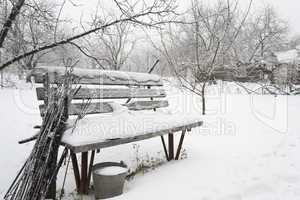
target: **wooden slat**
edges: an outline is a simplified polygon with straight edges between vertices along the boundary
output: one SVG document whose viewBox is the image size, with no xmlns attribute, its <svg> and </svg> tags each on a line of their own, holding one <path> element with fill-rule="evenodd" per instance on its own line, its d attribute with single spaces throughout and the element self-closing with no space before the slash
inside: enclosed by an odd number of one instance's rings
<svg viewBox="0 0 300 200">
<path fill-rule="evenodd" d="M 184 126 L 174 127 L 175 128 L 163 130 L 155 132 L 137 136 L 128 138 L 124 138 L 112 140 L 109 140 L 96 143 L 80 145 L 78 146 L 74 146 L 67 144 L 63 144 L 76 153 L 89 151 L 90 150 L 105 148 L 122 144 L 130 143 L 133 142 L 148 139 L 154 137 L 163 135 L 189 129 L 200 126 L 204 123 L 201 121 Z"/>
<path fill-rule="evenodd" d="M 125 104 L 124 105 L 124 106 L 128 107 L 129 110 L 150 110 L 158 108 L 167 107 L 169 106 L 168 101 L 164 100 L 165 101 L 136 101 L 131 103 Z"/>
<path fill-rule="evenodd" d="M 131 88 L 127 89 L 119 88 L 106 88 L 102 89 L 88 88 L 82 88 L 78 90 L 78 92 L 74 95 L 73 99 L 112 99 L 133 98 L 148 98 L 152 97 L 157 98 L 166 97 L 166 95 L 165 90 L 161 89 L 153 89 Z M 46 96 L 46 91 L 44 88 L 40 87 L 36 89 L 37 92 L 37 96 L 38 100 L 44 100 Z"/>
<path fill-rule="evenodd" d="M 113 111 L 113 110 L 109 103 L 103 102 L 98 102 L 94 103 L 91 103 L 88 107 L 86 111 L 86 114 L 90 114 L 105 113 L 109 113 Z M 72 115 L 78 115 L 82 110 L 82 103 L 71 103 L 69 109 L 69 114 Z"/>
<path fill-rule="evenodd" d="M 106 85 L 138 85 L 149 86 L 147 85 L 154 86 L 162 86 L 163 84 L 160 76 L 151 74 L 131 72 L 114 71 L 93 69 L 75 68 L 72 73 L 76 82 L 82 84 Z M 43 83 L 43 75 L 48 72 L 50 79 L 50 83 L 61 83 L 64 77 L 65 71 L 65 67 L 53 67 L 50 66 L 46 67 L 38 67 L 32 70 L 28 76 L 28 78 L 32 76 L 35 78 L 35 83 Z"/>
<path fill-rule="evenodd" d="M 88 107 L 86 111 L 86 114 L 92 114 L 105 113 L 109 113 L 113 111 L 113 110 L 109 103 L 105 102 L 98 102 L 94 103 L 91 103 Z M 71 115 L 77 115 L 81 113 L 82 112 L 82 108 L 83 104 L 81 103 L 71 103 L 68 111 L 70 116 Z M 45 105 L 43 104 L 39 106 L 40 112 L 42 117 L 45 110 Z"/>
<path fill-rule="evenodd" d="M 168 107 L 168 101 L 137 101 L 127 104 L 122 104 L 127 107 L 128 107 L 129 110 L 136 110 L 134 111 L 141 110 L 150 110 L 156 108 Z M 111 106 L 109 102 L 96 102 L 94 103 L 90 103 L 86 111 L 86 114 L 93 114 L 108 113 L 113 112 L 113 108 Z M 71 103 L 68 110 L 68 114 L 71 115 L 79 115 L 82 111 L 82 109 L 84 105 L 83 103 Z M 43 104 L 39 106 L 41 117 L 45 111 L 45 105 Z"/>
</svg>

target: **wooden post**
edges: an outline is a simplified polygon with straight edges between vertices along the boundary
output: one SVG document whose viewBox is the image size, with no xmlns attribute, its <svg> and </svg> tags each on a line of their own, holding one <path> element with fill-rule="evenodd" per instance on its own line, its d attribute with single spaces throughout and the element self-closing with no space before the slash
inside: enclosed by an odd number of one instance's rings
<svg viewBox="0 0 300 200">
<path fill-rule="evenodd" d="M 186 131 L 187 130 L 182 130 L 182 135 L 181 133 L 180 141 L 178 146 L 176 155 L 175 160 L 178 160 L 180 155 L 181 150 L 184 138 Z"/>
<path fill-rule="evenodd" d="M 45 106 L 48 106 L 49 100 L 50 90 L 50 86 L 48 73 L 47 73 L 43 75 L 43 86 L 45 90 L 45 95 L 44 102 Z"/>
<path fill-rule="evenodd" d="M 168 140 L 169 144 L 168 148 L 169 146 L 169 160 L 174 160 L 174 135 L 171 133 L 168 134 Z"/>
<path fill-rule="evenodd" d="M 82 152 L 81 159 L 81 175 L 80 192 L 82 194 L 86 194 L 88 193 L 87 182 L 88 176 L 87 178 L 88 172 L 87 173 L 88 167 L 88 152 Z"/>
</svg>

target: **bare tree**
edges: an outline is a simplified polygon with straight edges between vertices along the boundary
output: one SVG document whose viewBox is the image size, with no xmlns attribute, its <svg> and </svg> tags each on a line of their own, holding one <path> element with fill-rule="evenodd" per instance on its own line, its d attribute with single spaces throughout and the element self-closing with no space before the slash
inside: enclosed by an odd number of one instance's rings
<svg viewBox="0 0 300 200">
<path fill-rule="evenodd" d="M 174 14 L 174 9 L 176 5 L 174 4 L 174 0 L 169 0 L 165 1 L 155 0 L 150 4 L 144 1 L 138 1 L 133 5 L 126 0 L 120 1 L 114 0 L 115 4 L 119 10 L 120 14 L 118 18 L 112 18 L 104 20 L 95 27 L 84 31 L 78 34 L 55 41 L 51 43 L 43 44 L 38 43 L 37 46 L 23 53 L 18 54 L 18 55 L 8 59 L 0 65 L 0 70 L 5 68 L 12 64 L 32 55 L 51 49 L 58 46 L 68 44 L 80 38 L 82 38 L 88 35 L 106 30 L 108 28 L 120 23 L 130 22 L 136 25 L 140 25 L 150 27 L 156 27 L 162 24 L 168 23 L 172 21 L 171 14 Z"/>
<path fill-rule="evenodd" d="M 251 0 L 244 15 L 239 18 L 237 17 L 239 10 L 237 5 L 238 1 L 232 2 L 228 1 L 225 3 L 220 1 L 212 7 L 205 7 L 195 0 L 196 1 L 192 1 L 192 8 L 189 15 L 190 21 L 186 20 L 174 28 L 177 30 L 169 30 L 167 38 L 164 33 L 161 33 L 161 48 L 158 48 L 162 53 L 168 62 L 183 87 L 192 92 L 202 97 L 202 114 L 205 114 L 206 108 L 205 95 L 206 87 L 213 78 L 213 73 L 217 66 L 224 66 L 231 63 L 232 46 L 240 32 L 249 13 L 252 4 Z"/>
<path fill-rule="evenodd" d="M 239 72 L 246 72 L 242 76 L 246 77 L 248 81 L 259 83 L 268 92 L 272 94 L 268 88 L 277 88 L 274 81 L 274 77 L 278 70 L 284 66 L 278 64 L 277 58 L 274 54 L 274 52 L 284 49 L 287 47 L 288 26 L 286 22 L 279 17 L 274 8 L 269 5 L 267 5 L 260 10 L 252 15 L 245 24 L 241 33 L 237 39 L 238 42 L 233 45 L 233 49 Z"/>
<path fill-rule="evenodd" d="M 124 65 L 128 59 L 134 49 L 136 42 L 135 38 L 130 40 L 131 24 L 127 22 L 123 22 L 115 25 L 110 28 L 105 30 L 102 34 L 97 34 L 96 38 L 98 39 L 97 43 L 95 44 L 99 44 L 100 48 L 102 47 L 101 51 L 98 47 L 98 51 L 101 56 L 106 63 L 106 66 L 111 69 L 116 70 L 120 70 Z"/>
<path fill-rule="evenodd" d="M 134 49 L 135 45 L 137 41 L 136 36 L 132 35 L 133 28 L 132 24 L 128 22 L 121 22 L 110 27 L 103 31 L 97 33 L 82 40 L 80 45 L 77 43 L 70 43 L 78 48 L 80 52 L 81 52 L 86 56 L 93 62 L 92 66 L 104 69 L 120 70 L 126 64 L 132 53 Z M 97 27 L 97 21 L 96 18 L 93 22 L 92 26 Z"/>
<path fill-rule="evenodd" d="M 267 4 L 260 12 L 254 14 L 247 22 L 244 27 L 242 34 L 240 34 L 239 41 L 238 45 L 235 45 L 236 50 L 238 59 L 243 62 L 253 62 L 253 59 L 259 60 L 263 59 L 266 55 L 279 49 L 282 49 L 287 41 L 288 26 L 286 22 L 279 17 L 274 8 Z"/>
<path fill-rule="evenodd" d="M 4 43 L 4 48 L 2 48 L 2 60 L 6 60 L 10 58 L 15 57 L 26 52 L 31 49 L 37 48 L 38 46 L 47 44 L 50 41 L 54 41 L 53 36 L 55 33 L 55 28 L 58 20 L 56 15 L 56 11 L 60 5 L 55 4 L 49 1 L 33 0 L 27 0 L 22 7 L 22 9 L 19 13 L 19 15 L 15 18 L 14 22 L 11 26 L 10 30 L 7 34 L 6 39 Z M 23 59 L 17 61 L 14 65 L 18 71 L 19 77 L 25 72 L 35 67 L 41 58 L 45 56 L 50 51 L 44 51 L 44 52 L 33 54 Z M 5 21 L 8 18 L 5 15 L 5 11 L 1 15 Z M 9 9 L 10 5 L 8 1 L 6 9 Z"/>
</svg>

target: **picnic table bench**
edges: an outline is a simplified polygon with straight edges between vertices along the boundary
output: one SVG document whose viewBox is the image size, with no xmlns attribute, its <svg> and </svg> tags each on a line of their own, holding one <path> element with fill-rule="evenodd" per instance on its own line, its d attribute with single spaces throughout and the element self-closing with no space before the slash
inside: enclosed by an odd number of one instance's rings
<svg viewBox="0 0 300 200">
<path fill-rule="evenodd" d="M 186 115 L 178 115 L 161 112 L 161 108 L 168 107 L 169 103 L 165 98 L 166 94 L 161 77 L 157 75 L 153 75 L 145 73 L 111 71 L 105 70 L 73 68 L 72 76 L 79 78 L 78 84 L 82 86 L 73 98 L 72 102 L 68 106 L 67 112 L 70 117 L 68 121 L 71 127 L 74 121 L 71 116 L 80 114 L 83 104 L 83 99 L 93 99 L 86 110 L 86 116 L 77 123 L 75 129 L 69 128 L 63 134 L 61 144 L 69 149 L 78 193 L 83 194 L 87 194 L 90 185 L 91 173 L 95 155 L 95 151 L 105 148 L 147 139 L 160 136 L 166 158 L 168 161 L 180 158 L 179 157 L 186 131 L 191 131 L 191 129 L 202 125 L 202 121 L 198 117 Z M 38 67 L 32 71 L 30 75 L 34 77 L 35 83 L 39 84 L 36 89 L 37 93 L 37 99 L 42 102 L 40 110 L 42 116 L 48 101 L 48 97 L 51 83 L 54 85 L 59 83 L 63 80 L 65 72 L 65 67 Z M 179 143 L 176 152 L 174 152 L 174 132 L 181 132 Z M 81 152 L 81 163 L 80 170 L 77 156 Z M 168 136 L 168 149 L 164 138 L 164 134 Z"/>
</svg>

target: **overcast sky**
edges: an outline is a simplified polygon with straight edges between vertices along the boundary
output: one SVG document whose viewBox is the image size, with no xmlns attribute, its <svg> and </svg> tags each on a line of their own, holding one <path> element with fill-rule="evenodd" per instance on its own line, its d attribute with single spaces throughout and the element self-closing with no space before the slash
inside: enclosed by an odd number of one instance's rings
<svg viewBox="0 0 300 200">
<path fill-rule="evenodd" d="M 265 4 L 271 4 L 276 10 L 281 17 L 288 22 L 290 26 L 291 36 L 299 34 L 300 36 L 300 0 L 253 0 L 254 4 L 252 9 L 256 10 L 260 7 Z M 95 10 L 96 4 L 97 6 L 98 1 L 104 6 L 114 5 L 112 0 L 74 0 L 72 1 L 80 5 L 76 8 L 72 8 L 70 4 L 66 6 L 64 10 L 64 15 L 77 21 L 79 20 L 81 15 L 82 15 L 86 18 L 90 17 Z M 181 7 L 185 7 L 189 4 L 190 0 L 178 0 L 178 2 Z M 246 6 L 250 0 L 240 0 L 240 4 Z M 212 0 L 203 0 L 208 2 L 212 2 Z"/>
</svg>

